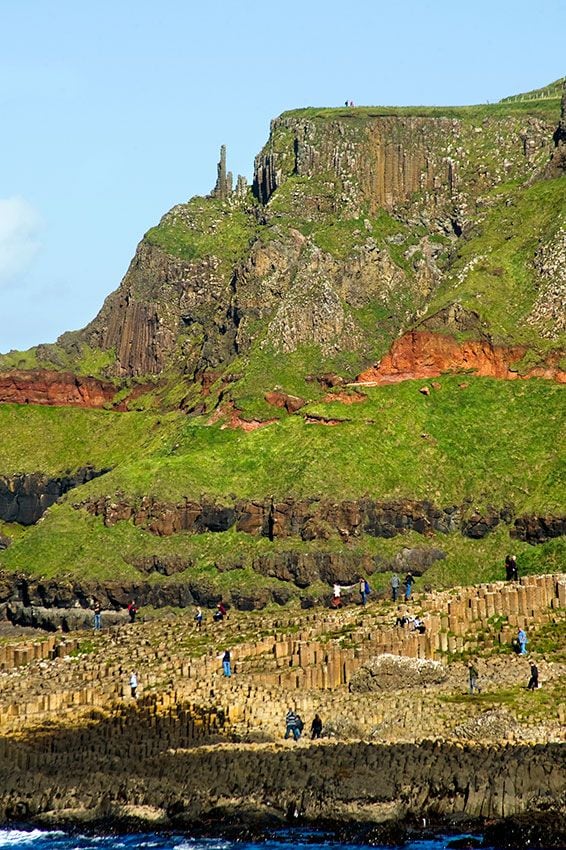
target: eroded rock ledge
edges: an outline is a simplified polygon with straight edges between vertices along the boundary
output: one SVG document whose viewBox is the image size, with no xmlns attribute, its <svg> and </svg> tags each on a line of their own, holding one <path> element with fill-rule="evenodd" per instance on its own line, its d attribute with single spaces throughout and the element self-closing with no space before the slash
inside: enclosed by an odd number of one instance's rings
<svg viewBox="0 0 566 850">
<path fill-rule="evenodd" d="M 0 403 L 31 404 L 93 408 L 103 407 L 112 401 L 116 394 L 118 387 L 110 382 L 105 382 L 92 377 L 78 376 L 70 372 L 62 372 L 51 370 L 34 369 L 29 371 L 13 370 L 0 374 Z"/>
<path fill-rule="evenodd" d="M 237 501 L 231 505 L 221 505 L 206 501 L 195 502 L 186 498 L 176 504 L 162 502 L 147 496 L 135 502 L 126 497 L 103 497 L 74 504 L 77 509 L 83 508 L 93 515 L 102 517 L 105 525 L 112 526 L 121 521 L 130 521 L 159 536 L 167 536 L 183 531 L 194 533 L 223 532 L 231 529 L 271 539 L 297 537 L 303 540 L 326 540 L 336 534 L 346 539 L 364 534 L 387 538 L 412 530 L 422 534 L 433 532 L 448 533 L 459 532 L 472 539 L 481 539 L 501 523 L 511 523 L 515 515 L 511 507 L 490 508 L 481 513 L 466 505 L 437 506 L 426 500 L 399 500 L 383 502 L 367 499 L 333 502 L 315 499 L 272 501 Z M 532 543 L 540 543 L 566 533 L 566 517 L 528 516 L 516 518 L 514 536 Z"/>
<path fill-rule="evenodd" d="M 544 364 L 520 374 L 516 366 L 528 350 L 523 346 L 506 347 L 494 345 L 486 339 L 459 342 L 450 335 L 423 330 L 415 330 L 400 337 L 377 365 L 368 369 L 359 375 L 356 383 L 387 384 L 413 379 L 426 379 L 438 377 L 447 372 L 470 372 L 477 376 L 508 380 L 525 379 L 536 377 L 555 380 L 560 383 L 566 383 L 566 373 L 558 367 L 558 358 L 550 359 Z"/>
<path fill-rule="evenodd" d="M 10 476 L 0 476 L 0 520 L 17 523 L 24 525 L 31 525 L 37 522 L 46 510 L 64 494 L 70 490 L 106 473 L 109 469 L 97 470 L 90 466 L 78 469 L 76 472 L 54 477 L 49 476 L 39 472 L 17 474 Z"/>
</svg>

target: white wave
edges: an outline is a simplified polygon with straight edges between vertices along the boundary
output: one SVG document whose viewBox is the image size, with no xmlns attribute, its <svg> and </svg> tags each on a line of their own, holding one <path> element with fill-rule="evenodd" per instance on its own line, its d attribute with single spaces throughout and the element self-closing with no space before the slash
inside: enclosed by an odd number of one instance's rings
<svg viewBox="0 0 566 850">
<path fill-rule="evenodd" d="M 37 829 L 30 830 L 0 829 L 0 847 L 17 846 L 27 845 L 39 840 L 44 840 L 56 836 L 60 836 L 64 834 L 59 831 L 45 831 Z"/>
</svg>

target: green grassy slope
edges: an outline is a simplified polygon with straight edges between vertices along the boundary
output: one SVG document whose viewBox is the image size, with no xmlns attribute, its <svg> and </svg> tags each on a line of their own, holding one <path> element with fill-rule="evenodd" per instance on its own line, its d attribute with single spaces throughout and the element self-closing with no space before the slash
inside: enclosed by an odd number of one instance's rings
<svg viewBox="0 0 566 850">
<path fill-rule="evenodd" d="M 205 494 L 223 500 L 234 494 L 237 498 L 296 497 L 356 498 L 367 494 L 377 498 L 429 498 L 440 504 L 460 503 L 464 498 L 501 505 L 513 502 L 519 510 L 546 511 L 558 509 L 564 500 L 560 467 L 564 433 L 564 395 L 560 386 L 543 380 L 504 382 L 488 379 L 466 378 L 467 387 L 461 389 L 462 376 L 446 376 L 428 398 L 419 393 L 420 381 L 368 390 L 368 400 L 362 404 L 318 403 L 300 412 L 342 420 L 343 425 L 329 426 L 307 424 L 302 415 L 285 417 L 274 424 L 250 433 L 181 420 L 156 450 L 134 455 L 107 475 L 81 488 L 85 496 L 120 491 L 135 497 L 150 493 L 168 501 Z"/>
<path fill-rule="evenodd" d="M 563 77 L 543 87 L 536 89 L 527 92 L 509 96 L 501 100 L 501 104 L 505 104 L 544 99 L 550 99 L 560 97 L 564 88 L 566 81 L 566 77 Z"/>
<path fill-rule="evenodd" d="M 0 475 L 41 471 L 52 476 L 88 465 L 98 469 L 116 465 L 140 454 L 157 450 L 170 433 L 176 415 L 157 415 L 141 413 L 117 413 L 112 411 L 28 405 L 0 404 L 0 432 L 2 436 Z"/>
<path fill-rule="evenodd" d="M 495 342 L 506 344 L 524 343 L 537 350 L 560 347 L 561 339 L 544 340 L 537 329 L 526 321 L 538 294 L 536 277 L 533 262 L 540 245 L 551 240 L 560 229 L 566 227 L 566 176 L 552 180 L 540 181 L 529 187 L 501 186 L 489 198 L 490 207 L 484 219 L 475 226 L 469 237 L 458 244 L 458 251 L 445 280 L 428 305 L 427 316 L 432 314 L 447 304 L 457 301 L 464 307 L 478 312 Z"/>
</svg>

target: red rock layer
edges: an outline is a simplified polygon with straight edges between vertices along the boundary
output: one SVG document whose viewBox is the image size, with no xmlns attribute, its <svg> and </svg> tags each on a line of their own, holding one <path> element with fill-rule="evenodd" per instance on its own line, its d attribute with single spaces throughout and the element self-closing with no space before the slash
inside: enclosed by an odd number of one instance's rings
<svg viewBox="0 0 566 850">
<path fill-rule="evenodd" d="M 472 340 L 461 343 L 450 336 L 423 331 L 413 331 L 399 338 L 377 366 L 372 367 L 359 375 L 357 383 L 389 384 L 411 379 L 425 379 L 437 377 L 447 372 L 469 371 L 478 376 L 499 378 L 508 380 L 522 378 L 540 377 L 566 383 L 566 372 L 560 370 L 555 363 L 549 362 L 542 366 L 534 368 L 522 375 L 512 369 L 525 353 L 526 349 L 520 346 L 511 347 L 495 346 L 484 340 Z"/>
<path fill-rule="evenodd" d="M 89 408 L 99 408 L 112 401 L 117 391 L 115 385 L 90 377 L 77 376 L 71 373 L 46 370 L 38 370 L 22 371 L 15 370 L 0 374 L 0 403 L 32 404 L 62 406 L 73 406 Z"/>
</svg>

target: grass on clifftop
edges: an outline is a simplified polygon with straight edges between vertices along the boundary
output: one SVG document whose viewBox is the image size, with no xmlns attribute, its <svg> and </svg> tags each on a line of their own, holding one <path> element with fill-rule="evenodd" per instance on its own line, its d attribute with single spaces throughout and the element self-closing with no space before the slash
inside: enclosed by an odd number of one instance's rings
<svg viewBox="0 0 566 850">
<path fill-rule="evenodd" d="M 555 97 L 529 100 L 506 100 L 498 103 L 463 106 L 403 106 L 307 107 L 284 112 L 279 118 L 291 118 L 350 119 L 361 121 L 378 117 L 398 117 L 451 118 L 477 120 L 488 118 L 503 118 L 509 116 L 531 116 L 558 120 L 560 115 L 560 95 Z"/>
<path fill-rule="evenodd" d="M 170 255 L 190 261 L 195 261 L 210 256 L 217 257 L 225 271 L 232 268 L 244 255 L 256 233 L 257 225 L 254 217 L 247 212 L 243 206 L 211 198 L 195 197 L 185 204 L 177 205 L 162 218 L 159 224 L 148 231 L 144 237 L 147 242 L 162 249 Z"/>
</svg>

